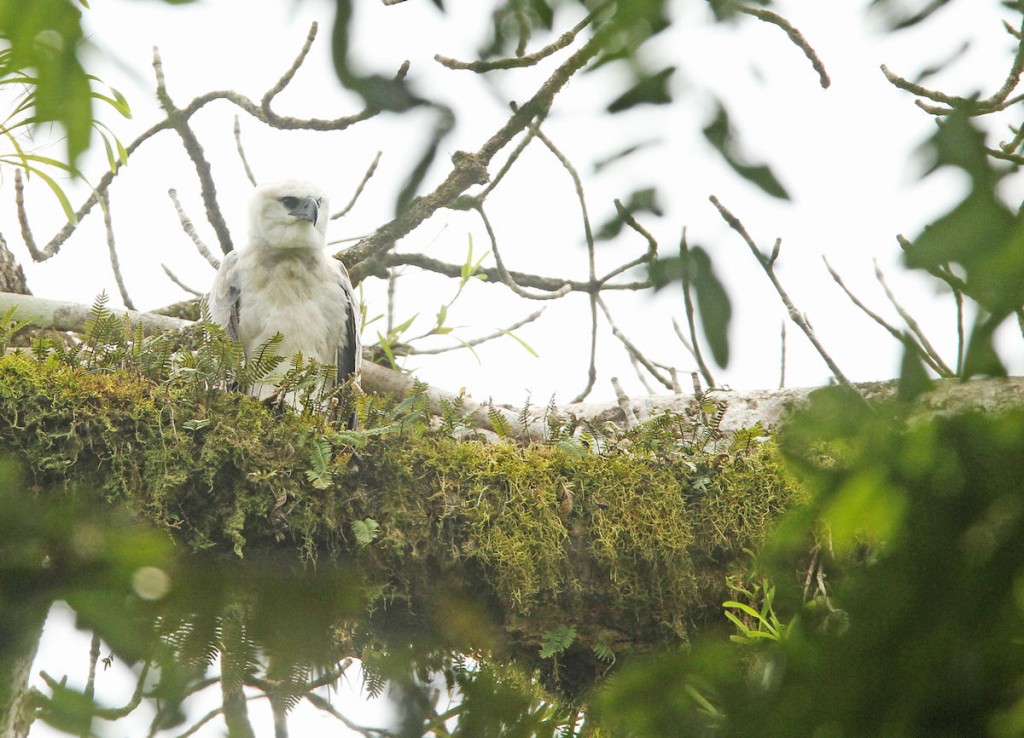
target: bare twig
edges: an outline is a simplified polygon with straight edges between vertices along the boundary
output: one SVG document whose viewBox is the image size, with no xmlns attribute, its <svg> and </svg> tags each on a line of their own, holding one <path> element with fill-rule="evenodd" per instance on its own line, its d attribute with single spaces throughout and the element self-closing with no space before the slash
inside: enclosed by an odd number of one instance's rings
<svg viewBox="0 0 1024 738">
<path fill-rule="evenodd" d="M 709 368 L 704 360 L 695 328 L 695 313 L 691 293 L 690 271 L 686 266 L 688 261 L 689 251 L 686 235 L 686 230 L 684 227 L 679 246 L 681 263 L 683 264 L 682 273 L 682 287 L 686 317 L 691 343 L 690 348 L 702 375 L 709 388 L 716 388 L 716 382 Z"/>
<path fill-rule="evenodd" d="M 115 244 L 109 197 L 108 195 L 104 200 L 102 208 L 104 217 L 104 222 L 110 262 L 116 283 L 124 305 L 128 310 L 136 310 L 135 306 L 127 290 L 120 266 Z"/>
<path fill-rule="evenodd" d="M 658 244 L 649 231 L 642 227 L 617 198 L 614 204 L 619 215 L 623 220 L 625 224 L 645 239 L 648 244 L 648 249 L 644 254 L 615 268 L 596 281 L 603 284 L 617 276 L 635 267 L 653 262 L 657 255 Z"/>
<path fill-rule="evenodd" d="M 596 16 L 612 4 L 612 0 L 607 0 L 599 5 L 573 28 L 560 36 L 556 41 L 531 54 L 526 54 L 515 57 L 489 61 L 463 62 L 438 54 L 433 57 L 436 61 L 453 70 L 467 70 L 479 73 L 502 69 L 520 68 L 534 65 L 558 51 L 570 45 L 581 31 L 593 22 Z"/>
<path fill-rule="evenodd" d="M 1022 100 L 1024 96 L 1008 97 L 1019 84 L 1024 68 L 1024 44 L 1018 43 L 1016 52 L 1009 71 L 1002 86 L 988 98 L 979 100 L 974 98 L 949 95 L 912 82 L 890 71 L 885 64 L 881 66 L 881 70 L 890 83 L 899 88 L 947 107 L 943 108 L 930 106 L 918 100 L 919 106 L 935 115 L 947 115 L 954 109 L 965 109 L 973 115 L 982 115 L 1006 109 Z M 1013 34 L 1019 38 L 1024 28 L 1024 20 L 1020 30 Z"/>
<path fill-rule="evenodd" d="M 762 8 L 741 5 L 737 7 L 738 11 L 755 17 L 763 21 L 777 26 L 782 29 L 796 46 L 801 49 L 812 65 L 819 77 L 820 85 L 824 88 L 830 87 L 830 79 L 819 56 L 800 31 L 793 26 L 789 21 L 773 11 Z"/>
<path fill-rule="evenodd" d="M 203 726 L 223 713 L 223 707 L 218 707 L 211 710 L 201 717 L 197 722 L 192 725 L 184 732 L 178 735 L 176 738 L 189 738 L 197 733 Z M 150 734 L 154 736 L 155 730 Z M 154 729 L 157 727 L 154 724 Z"/>
<path fill-rule="evenodd" d="M 497 187 L 526 148 L 536 138 L 536 130 L 545 118 L 548 111 L 544 110 L 535 121 L 535 125 L 530 127 L 514 148 L 497 172 L 475 197 L 477 201 L 482 201 Z"/>
<path fill-rule="evenodd" d="M 91 639 L 87 680 L 84 691 L 84 697 L 88 702 L 92 702 L 95 694 L 95 686 L 96 668 L 99 660 L 101 643 L 99 635 L 94 632 Z M 83 734 L 83 738 L 89 738 L 91 731 L 87 723 Z"/>
<path fill-rule="evenodd" d="M 176 190 L 172 188 L 168 190 L 168 194 L 171 199 L 183 230 L 189 237 L 192 241 L 200 254 L 214 269 L 218 269 L 220 265 L 220 260 L 213 255 L 198 234 L 190 218 L 186 215 L 182 206 L 178 198 Z"/>
<path fill-rule="evenodd" d="M 264 97 L 263 103 L 266 108 L 256 104 L 243 95 L 231 90 L 219 90 L 206 93 L 195 98 L 185 107 L 177 109 L 174 116 L 169 115 L 136 137 L 125 149 L 129 157 L 143 144 L 156 135 L 167 130 L 177 130 L 176 126 L 186 125 L 188 120 L 201 109 L 212 102 L 223 100 L 242 110 L 254 118 L 274 128 L 285 130 L 342 130 L 356 123 L 373 117 L 378 111 L 368 108 L 356 114 L 331 120 L 311 119 L 278 116 L 269 109 L 269 103 L 276 93 Z M 75 217 L 67 222 L 45 247 L 38 248 L 30 230 L 23 200 L 16 185 L 16 201 L 22 234 L 32 258 L 36 261 L 44 261 L 55 256 L 74 231 L 78 223 L 89 214 L 102 195 L 106 192 L 115 176 L 127 168 L 119 167 L 103 174 L 90 194 L 75 213 Z M 309 33 L 315 37 L 315 23 Z"/>
<path fill-rule="evenodd" d="M 784 319 L 781 321 L 780 338 L 780 371 L 779 390 L 784 389 L 785 385 L 786 373 L 787 346 L 786 341 L 787 336 L 786 331 L 786 323 Z"/>
<path fill-rule="evenodd" d="M 309 701 L 313 706 L 333 717 L 343 724 L 349 730 L 358 733 L 366 738 L 385 738 L 390 734 L 386 730 L 363 727 L 356 724 L 346 717 L 333 706 L 329 701 L 310 691 L 304 695 L 305 699 Z"/>
<path fill-rule="evenodd" d="M 366 171 L 347 205 L 343 208 L 330 216 L 331 221 L 340 218 L 348 213 L 354 206 L 364 189 L 366 184 L 374 174 L 383 153 L 379 150 Z"/>
<path fill-rule="evenodd" d="M 592 283 L 596 281 L 596 263 L 595 244 L 582 182 L 578 172 L 571 162 L 560 150 L 547 135 L 540 131 L 539 124 L 535 123 L 530 126 L 536 136 L 549 150 L 555 156 L 571 178 L 580 205 L 584 234 L 588 252 L 588 261 L 589 277 Z M 647 234 L 649 243 L 653 244 L 653 239 Z M 635 228 L 640 229 L 634 219 L 633 224 Z M 619 203 L 620 212 L 625 211 Z"/>
<path fill-rule="evenodd" d="M 884 274 L 876 260 L 874 269 L 876 277 L 882 287 L 887 298 L 907 325 L 910 330 L 916 337 L 921 351 L 932 359 L 928 363 L 936 369 L 940 376 L 947 377 L 956 375 L 942 359 L 940 355 L 928 340 L 917 321 L 897 300 L 894 294 L 887 284 Z"/>
<path fill-rule="evenodd" d="M 739 219 L 728 210 L 715 196 L 710 196 L 710 200 L 730 227 L 740 235 L 771 281 L 787 310 L 791 320 L 798 325 L 821 356 L 838 382 L 848 388 L 856 390 L 820 342 L 806 317 L 798 311 L 788 294 L 781 284 L 774 270 L 773 262 L 761 252 Z M 777 249 L 781 239 L 776 242 Z"/>
<path fill-rule="evenodd" d="M 571 292 L 595 293 L 599 291 L 634 291 L 649 288 L 652 284 L 647 280 L 609 284 L 605 282 L 610 276 L 603 277 L 594 282 L 573 280 L 531 274 L 514 270 L 506 271 L 519 286 L 554 292 L 568 285 Z M 420 253 L 390 253 L 385 255 L 379 263 L 382 268 L 402 266 L 415 266 L 421 269 L 445 276 L 457 278 L 461 276 L 462 265 L 443 262 Z M 498 268 L 488 267 L 479 267 L 476 273 L 487 276 L 485 284 L 502 284 Z"/>
<path fill-rule="evenodd" d="M 153 56 L 153 66 L 157 84 L 156 95 L 172 127 L 178 134 L 186 151 L 193 162 L 199 180 L 207 218 L 216 233 L 223 253 L 226 254 L 233 250 L 232 239 L 216 198 L 216 186 L 213 179 L 211 168 L 204 151 L 195 134 L 188 124 L 188 118 L 173 102 L 168 93 L 161 60 L 158 49 L 154 47 Z"/>
<path fill-rule="evenodd" d="M 318 24 L 314 22 L 299 53 L 289 68 L 272 88 L 265 93 L 254 116 L 271 126 L 282 129 L 303 129 L 323 131 L 339 131 L 377 115 L 381 111 L 369 107 L 358 113 L 333 119 L 302 119 L 279 115 L 273 111 L 271 105 L 274 99 L 287 87 L 306 58 L 318 32 Z M 397 80 L 404 77 L 408 69 L 404 65 L 396 76 Z"/>
<path fill-rule="evenodd" d="M 839 274 L 829 263 L 825 257 L 822 258 L 833 279 L 853 303 L 857 307 L 885 330 L 900 343 L 905 343 L 906 338 L 902 332 L 864 304 L 847 286 Z M 931 355 L 915 342 L 912 342 L 917 349 L 920 356 L 935 371 L 944 377 L 949 374 L 943 374 L 942 370 Z"/>
<path fill-rule="evenodd" d="M 638 379 L 648 395 L 654 394 L 654 391 L 648 381 L 642 366 L 632 354 L 629 355 L 630 360 Z M 651 361 L 653 365 L 663 370 L 671 372 L 669 368 L 656 362 Z M 673 376 L 673 382 L 676 380 Z"/>
<path fill-rule="evenodd" d="M 386 328 L 389 335 L 393 331 L 395 323 L 397 290 L 398 269 L 390 269 L 388 273 L 387 282 Z"/>
<path fill-rule="evenodd" d="M 957 377 L 962 373 L 963 363 L 966 346 L 964 302 L 964 296 L 967 292 L 967 285 L 963 280 L 952 272 L 948 264 L 943 264 L 926 269 L 929 273 L 946 283 L 953 293 L 956 305 L 958 345 L 957 352 L 956 373 Z M 896 238 L 900 247 L 905 251 L 912 245 L 902 234 L 897 234 Z"/>
<path fill-rule="evenodd" d="M 493 340 L 506 336 L 510 333 L 538 319 L 545 312 L 543 307 L 522 319 L 510 325 L 505 329 L 472 339 L 450 346 L 431 349 L 411 349 L 410 353 L 414 355 L 435 355 L 468 347 L 474 347 Z"/>
<path fill-rule="evenodd" d="M 625 425 L 627 429 L 634 427 L 640 422 L 633 409 L 628 396 L 624 391 L 616 377 L 612 377 L 611 381 L 618 405 L 622 412 L 625 418 Z"/>
<path fill-rule="evenodd" d="M 673 387 L 671 378 L 664 376 L 660 370 L 649 360 L 642 353 L 617 327 L 607 306 L 598 294 L 594 298 L 601 309 L 614 335 L 623 345 L 629 354 L 634 357 L 656 380 L 671 391 Z"/>
<path fill-rule="evenodd" d="M 693 346 L 692 346 L 690 341 L 684 333 L 674 317 L 671 318 L 671 323 L 676 334 L 679 339 L 688 353 L 695 358 Z"/>
<path fill-rule="evenodd" d="M 458 151 L 452 156 L 453 167 L 445 180 L 430 193 L 414 199 L 396 218 L 380 227 L 372 234 L 338 256 L 349 268 L 355 281 L 365 274 L 354 268 L 357 263 L 379 257 L 393 248 L 398 239 L 410 232 L 439 209 L 450 206 L 466 189 L 475 184 L 485 184 L 489 178 L 487 167 L 495 155 L 550 106 L 551 102 L 572 76 L 603 48 L 605 33 L 599 28 L 594 36 L 557 68 L 528 101 L 518 108 L 508 120 L 474 153 Z"/>
<path fill-rule="evenodd" d="M 161 267 L 165 274 L 173 283 L 184 291 L 198 297 L 202 297 L 205 293 L 195 289 L 186 284 L 178 278 L 174 272 L 165 264 L 161 263 Z"/>
<path fill-rule="evenodd" d="M 254 175 L 247 159 L 241 139 L 241 132 L 240 121 L 237 113 L 234 117 L 234 122 L 233 131 L 236 144 L 236 148 L 248 180 L 255 188 L 257 185 L 257 180 Z"/>
<path fill-rule="evenodd" d="M 150 662 L 146 659 L 143 663 L 136 681 L 136 686 L 132 696 L 124 706 L 117 708 L 102 708 L 96 711 L 95 715 L 100 718 L 109 721 L 114 721 L 122 718 L 130 714 L 141 704 L 150 668 Z"/>
<path fill-rule="evenodd" d="M 490 241 L 492 253 L 495 259 L 499 280 L 517 295 L 524 298 L 534 300 L 548 300 L 561 298 L 570 292 L 572 288 L 567 282 L 563 282 L 558 288 L 553 291 L 544 293 L 529 293 L 523 287 L 519 285 L 505 267 L 498 247 L 496 235 L 490 222 L 481 204 L 477 204 L 475 209 L 481 218 Z"/>
<path fill-rule="evenodd" d="M 589 300 L 590 306 L 590 321 L 591 329 L 589 358 L 587 374 L 587 382 L 584 388 L 572 401 L 573 404 L 582 402 L 589 394 L 595 385 L 597 373 L 596 366 L 596 350 L 598 326 L 597 301 L 596 293 L 592 293 Z"/>
</svg>

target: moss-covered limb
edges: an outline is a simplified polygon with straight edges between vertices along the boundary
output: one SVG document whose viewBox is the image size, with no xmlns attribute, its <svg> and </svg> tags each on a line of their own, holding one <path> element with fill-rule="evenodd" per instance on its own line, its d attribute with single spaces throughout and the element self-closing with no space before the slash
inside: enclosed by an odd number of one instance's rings
<svg viewBox="0 0 1024 738">
<path fill-rule="evenodd" d="M 728 455 L 688 454 L 674 423 L 664 423 L 664 442 L 653 444 L 651 434 L 621 439 L 602 456 L 570 444 L 525 446 L 461 441 L 412 423 L 402 432 L 366 434 L 361 448 L 335 443 L 327 475 L 317 475 L 318 487 L 307 476 L 317 444 L 332 433 L 322 420 L 273 411 L 239 394 L 197 391 L 190 384 L 154 383 L 122 371 L 96 373 L 22 355 L 0 357 L 0 451 L 17 453 L 35 480 L 35 494 L 98 494 L 171 532 L 193 550 L 252 560 L 285 556 L 322 569 L 333 561 L 354 562 L 378 593 L 368 621 L 349 630 L 350 646 L 366 644 L 412 628 L 463 645 L 474 628 L 452 612 L 486 615 L 497 627 L 478 641 L 540 669 L 573 691 L 588 686 L 610 658 L 682 641 L 716 612 L 725 596 L 725 579 L 794 495 L 794 486 L 780 469 L 770 442 Z M 556 657 L 540 657 L 546 635 L 565 625 L 577 634 Z M 352 524 L 370 519 L 378 535 L 369 545 L 357 545 Z"/>
</svg>

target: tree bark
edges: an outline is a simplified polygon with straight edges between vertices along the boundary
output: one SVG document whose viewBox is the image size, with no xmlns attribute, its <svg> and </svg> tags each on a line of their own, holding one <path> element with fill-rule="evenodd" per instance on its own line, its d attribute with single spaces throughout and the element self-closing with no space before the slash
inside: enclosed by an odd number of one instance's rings
<svg viewBox="0 0 1024 738">
<path fill-rule="evenodd" d="M 0 649 L 0 693 L 0 736 L 7 738 L 26 738 L 32 723 L 29 682 L 32 667 L 38 648 L 47 614 L 47 607 L 27 603 L 16 610 L 22 615 L 16 624 L 9 623 L 1 626 Z"/>
</svg>

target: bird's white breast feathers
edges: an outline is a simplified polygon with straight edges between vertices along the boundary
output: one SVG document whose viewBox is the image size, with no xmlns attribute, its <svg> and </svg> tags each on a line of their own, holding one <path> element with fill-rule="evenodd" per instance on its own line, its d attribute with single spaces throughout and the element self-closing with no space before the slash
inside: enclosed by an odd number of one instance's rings
<svg viewBox="0 0 1024 738">
<path fill-rule="evenodd" d="M 347 347 L 345 321 L 351 306 L 340 280 L 339 265 L 321 251 L 302 250 L 280 253 L 252 247 L 239 255 L 238 285 L 242 298 L 237 337 L 249 352 L 280 331 L 284 338 L 277 352 L 280 356 L 290 357 L 299 352 L 324 364 L 336 364 L 338 350 Z"/>
</svg>

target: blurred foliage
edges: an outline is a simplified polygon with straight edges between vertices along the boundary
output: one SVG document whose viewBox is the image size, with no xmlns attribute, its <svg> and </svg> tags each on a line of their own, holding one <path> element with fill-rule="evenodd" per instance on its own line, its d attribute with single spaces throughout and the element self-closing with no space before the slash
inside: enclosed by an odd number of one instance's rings
<svg viewBox="0 0 1024 738">
<path fill-rule="evenodd" d="M 965 198 L 949 212 L 925 228 L 922 234 L 905 249 L 906 265 L 941 275 L 953 264 L 963 276 L 961 287 L 980 307 L 967 348 L 963 372 L 968 377 L 976 374 L 1005 375 L 1005 370 L 993 345 L 994 334 L 999 326 L 1024 303 L 1024 226 L 1018 209 L 1012 209 L 1004 203 L 999 191 L 1000 183 L 1011 171 L 1009 167 L 997 165 L 985 145 L 985 135 L 973 122 L 966 107 L 960 107 L 943 119 L 934 135 L 923 147 L 932 160 L 929 172 L 944 167 L 960 168 L 969 178 L 970 188 Z"/>
<path fill-rule="evenodd" d="M 80 9 L 69 0 L 0 0 L 0 79 L 0 92 L 11 98 L 10 108 L 0 123 L 0 136 L 5 144 L 0 151 L 0 163 L 13 166 L 44 181 L 57 198 L 70 222 L 75 222 L 75 212 L 55 176 L 59 173 L 78 175 L 77 162 L 89 145 L 94 131 L 98 133 L 103 143 L 111 171 L 127 162 L 127 151 L 108 127 L 94 118 L 93 103 L 99 100 L 123 117 L 132 117 L 127 100 L 116 90 L 102 91 L 100 81 L 86 72 L 79 60 L 79 53 L 85 43 L 82 32 Z M 66 156 L 61 159 L 34 153 L 28 138 L 35 129 L 49 122 L 59 123 L 65 132 Z"/>
<path fill-rule="evenodd" d="M 771 196 L 785 200 L 789 200 L 789 195 L 768 166 L 746 163 L 738 150 L 739 146 L 736 133 L 730 124 L 728 115 L 722 103 L 718 102 L 714 120 L 704 128 L 703 132 L 706 139 L 722 156 L 730 167 L 738 174 Z"/>
<path fill-rule="evenodd" d="M 1018 736 L 1024 729 L 1024 657 L 1021 636 L 1024 614 L 1020 595 L 1024 574 L 1024 512 L 1017 469 L 1024 468 L 1024 410 L 994 416 L 968 414 L 903 425 L 900 405 L 872 407 L 842 389 L 822 391 L 783 436 L 784 449 L 813 498 L 789 514 L 768 544 L 760 565 L 780 587 L 774 607 L 786 613 L 787 631 L 784 638 L 759 638 L 757 658 L 711 635 L 699 641 L 690 655 L 664 655 L 650 663 L 636 663 L 613 679 L 600 697 L 599 722 L 623 729 L 621 734 L 651 737 L 684 735 L 853 736 L 873 735 Z M 830 550 L 828 604 L 821 595 L 810 600 L 792 574 L 794 562 L 806 557 L 813 535 Z M 655 696 L 649 688 L 656 678 L 661 688 Z"/>
</svg>

